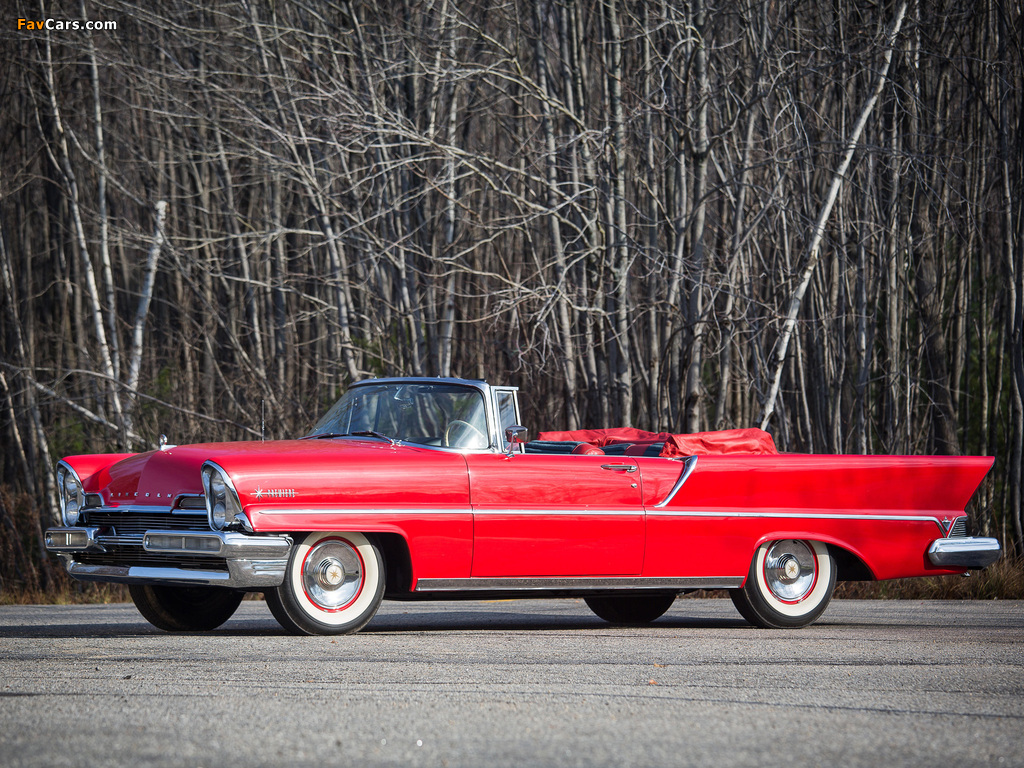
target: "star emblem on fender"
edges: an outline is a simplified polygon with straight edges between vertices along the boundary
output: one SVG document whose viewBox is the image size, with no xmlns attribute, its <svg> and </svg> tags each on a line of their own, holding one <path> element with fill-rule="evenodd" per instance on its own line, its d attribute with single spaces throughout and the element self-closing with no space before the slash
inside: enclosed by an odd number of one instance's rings
<svg viewBox="0 0 1024 768">
<path fill-rule="evenodd" d="M 296 496 L 296 489 L 288 488 L 272 488 L 264 489 L 258 485 L 253 492 L 254 498 L 258 501 L 264 497 L 273 498 L 291 498 Z"/>
</svg>

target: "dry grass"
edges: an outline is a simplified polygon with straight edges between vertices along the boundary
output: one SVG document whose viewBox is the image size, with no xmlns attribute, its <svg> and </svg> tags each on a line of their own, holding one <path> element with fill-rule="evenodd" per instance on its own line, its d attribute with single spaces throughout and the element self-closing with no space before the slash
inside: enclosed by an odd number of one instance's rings
<svg viewBox="0 0 1024 768">
<path fill-rule="evenodd" d="M 837 585 L 835 597 L 841 599 L 934 599 L 957 600 L 1024 599 L 1024 560 L 1004 558 L 983 571 L 970 573 L 969 577 L 959 576 L 948 576 L 869 582 L 844 582 Z"/>
<path fill-rule="evenodd" d="M 0 605 L 22 605 L 37 604 L 56 605 L 120 603 L 130 601 L 127 587 L 123 585 L 100 583 L 79 583 L 65 577 L 59 579 L 59 583 L 50 589 L 12 589 L 10 584 L 0 594 Z"/>
</svg>

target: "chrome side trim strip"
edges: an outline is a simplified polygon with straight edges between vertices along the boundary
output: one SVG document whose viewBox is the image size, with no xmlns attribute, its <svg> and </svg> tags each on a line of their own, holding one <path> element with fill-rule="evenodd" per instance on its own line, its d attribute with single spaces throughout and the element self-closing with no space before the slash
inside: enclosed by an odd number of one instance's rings
<svg viewBox="0 0 1024 768">
<path fill-rule="evenodd" d="M 714 511 L 672 510 L 656 511 L 650 508 L 647 513 L 648 517 L 683 517 L 706 518 L 764 518 L 787 519 L 836 520 L 859 520 L 905 522 L 934 522 L 942 533 L 946 533 L 939 518 L 933 515 L 907 515 L 885 514 L 829 513 L 761 512 Z"/>
<path fill-rule="evenodd" d="M 934 515 L 908 515 L 857 513 L 811 513 L 780 511 L 764 512 L 689 510 L 667 510 L 655 512 L 648 509 L 648 515 L 662 517 L 739 518 L 776 518 L 866 520 L 917 521 L 940 522 L 938 517 Z"/>
<path fill-rule="evenodd" d="M 591 509 L 583 508 L 554 510 L 550 509 L 526 509 L 512 508 L 490 509 L 427 509 L 405 508 L 373 509 L 296 509 L 292 508 L 280 509 L 256 509 L 262 515 L 385 515 L 457 515 L 476 516 L 499 515 L 565 517 L 594 516 L 644 516 L 643 507 L 638 506 L 634 508 L 616 509 Z"/>
<path fill-rule="evenodd" d="M 687 480 L 695 468 L 698 460 L 698 456 L 690 456 L 685 459 L 680 475 L 676 482 L 666 497 L 660 502 L 654 505 L 654 508 L 664 508 L 669 504 Z"/>
<path fill-rule="evenodd" d="M 999 541 L 994 538 L 976 537 L 942 538 L 933 542 L 928 549 L 928 556 L 931 563 L 937 566 L 976 569 L 982 569 L 994 563 L 1000 558 L 1001 550 Z"/>
<path fill-rule="evenodd" d="M 644 509 L 639 506 L 635 508 L 611 509 L 589 509 L 585 508 L 560 510 L 542 509 L 503 508 L 479 509 L 473 511 L 474 516 L 478 517 L 485 516 L 531 516 L 558 517 L 592 517 L 597 516 L 644 517 Z"/>
<path fill-rule="evenodd" d="M 652 589 L 727 589 L 742 587 L 743 577 L 650 578 L 632 577 L 555 578 L 539 577 L 514 578 L 427 578 L 418 579 L 414 592 L 495 591 L 507 590 L 518 591 L 564 590 Z"/>
<path fill-rule="evenodd" d="M 616 509 L 584 508 L 558 509 L 488 508 L 483 509 L 461 508 L 345 508 L 327 509 L 305 508 L 269 508 L 249 507 L 262 515 L 280 515 L 284 516 L 301 515 L 323 516 L 330 515 L 402 515 L 458 515 L 473 516 L 504 515 L 565 517 L 570 516 L 623 516 L 644 515 L 652 517 L 739 518 L 814 519 L 933 522 L 941 528 L 940 518 L 934 515 L 916 515 L 849 513 L 809 513 L 782 511 L 734 511 L 663 509 L 656 505 L 645 510 L 641 507 Z"/>
<path fill-rule="evenodd" d="M 497 516 L 593 517 L 612 516 L 627 517 L 631 516 L 705 518 L 749 518 L 827 520 L 853 520 L 903 522 L 932 522 L 945 534 L 940 518 L 933 515 L 910 515 L 851 513 L 804 513 L 781 511 L 759 512 L 690 510 L 678 509 L 661 509 L 656 506 L 646 509 L 588 509 L 584 508 L 570 509 L 423 509 L 401 508 L 375 509 L 258 509 L 262 515 L 309 515 L 313 516 L 348 515 L 413 516 L 418 515 L 461 515 L 478 517 Z"/>
<path fill-rule="evenodd" d="M 335 508 L 331 509 L 313 508 L 285 508 L 261 507 L 257 505 L 248 505 L 247 510 L 263 515 L 336 515 L 340 514 L 353 515 L 471 515 L 475 513 L 471 508 Z"/>
</svg>

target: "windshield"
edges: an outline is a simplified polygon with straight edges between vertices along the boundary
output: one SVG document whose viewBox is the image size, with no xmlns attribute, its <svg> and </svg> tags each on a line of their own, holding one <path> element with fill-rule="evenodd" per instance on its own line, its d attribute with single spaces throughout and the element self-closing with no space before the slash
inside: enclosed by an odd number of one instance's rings
<svg viewBox="0 0 1024 768">
<path fill-rule="evenodd" d="M 352 388 L 324 415 L 307 436 L 311 438 L 357 435 L 378 437 L 435 446 L 468 449 L 486 449 L 489 443 L 483 394 L 477 388 L 438 383 L 385 383 L 363 385 Z"/>
</svg>

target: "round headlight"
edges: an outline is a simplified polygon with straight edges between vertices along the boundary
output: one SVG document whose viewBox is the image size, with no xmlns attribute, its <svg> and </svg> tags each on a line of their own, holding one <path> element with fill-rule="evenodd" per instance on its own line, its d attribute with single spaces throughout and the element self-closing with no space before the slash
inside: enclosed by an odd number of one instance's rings
<svg viewBox="0 0 1024 768">
<path fill-rule="evenodd" d="M 61 512 L 63 521 L 66 526 L 73 526 L 78 523 L 84 502 L 84 492 L 81 483 L 75 473 L 69 467 L 62 467 L 60 474 L 60 490 Z"/>
<path fill-rule="evenodd" d="M 63 519 L 66 526 L 73 526 L 77 525 L 80 515 L 80 509 L 79 505 L 73 502 L 69 502 L 65 507 Z"/>
<path fill-rule="evenodd" d="M 240 509 L 235 491 L 221 469 L 212 463 L 205 464 L 202 470 L 202 476 L 210 525 L 215 530 L 221 530 L 233 524 Z"/>
<path fill-rule="evenodd" d="M 213 498 L 223 500 L 226 495 L 227 488 L 222 476 L 217 472 L 213 471 L 210 476 L 210 491 Z"/>
<path fill-rule="evenodd" d="M 213 473 L 210 484 L 211 492 L 211 521 L 214 528 L 218 530 L 222 529 L 226 523 L 227 507 L 227 489 L 222 477 L 217 473 Z"/>
<path fill-rule="evenodd" d="M 214 504 L 212 512 L 212 524 L 214 529 L 218 530 L 222 530 L 226 523 L 226 505 L 222 502 L 218 502 Z"/>
</svg>

